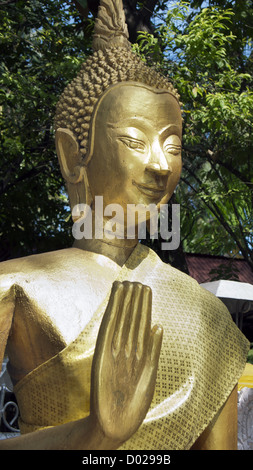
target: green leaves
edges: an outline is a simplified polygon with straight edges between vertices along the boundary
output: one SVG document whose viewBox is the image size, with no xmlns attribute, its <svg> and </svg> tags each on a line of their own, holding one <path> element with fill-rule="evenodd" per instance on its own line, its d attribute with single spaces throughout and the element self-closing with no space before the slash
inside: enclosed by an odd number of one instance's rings
<svg viewBox="0 0 253 470">
<path fill-rule="evenodd" d="M 69 212 L 59 168 L 55 150 L 53 126 L 55 105 L 65 85 L 74 76 L 90 47 L 90 41 L 85 40 L 76 11 L 68 2 L 43 0 L 41 1 L 19 1 L 3 7 L 0 12 L 0 35 L 1 49 L 0 74 L 1 78 L 0 89 L 0 104 L 1 108 L 0 121 L 1 128 L 0 141 L 1 150 L 0 171 L 0 228 L 1 246 L 9 256 L 20 256 L 30 253 L 58 248 L 70 243 L 70 223 L 66 222 Z"/>
</svg>

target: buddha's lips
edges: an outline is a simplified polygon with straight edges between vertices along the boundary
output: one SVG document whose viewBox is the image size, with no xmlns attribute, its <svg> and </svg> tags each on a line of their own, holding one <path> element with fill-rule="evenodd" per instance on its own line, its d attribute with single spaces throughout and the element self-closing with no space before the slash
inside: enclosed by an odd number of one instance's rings
<svg viewBox="0 0 253 470">
<path fill-rule="evenodd" d="M 137 187 L 139 191 L 146 195 L 151 196 L 159 196 L 164 193 L 166 189 L 166 185 L 162 187 L 158 187 L 151 184 L 152 185 L 140 183 L 136 183 L 133 179 L 132 181 L 132 184 Z"/>
</svg>

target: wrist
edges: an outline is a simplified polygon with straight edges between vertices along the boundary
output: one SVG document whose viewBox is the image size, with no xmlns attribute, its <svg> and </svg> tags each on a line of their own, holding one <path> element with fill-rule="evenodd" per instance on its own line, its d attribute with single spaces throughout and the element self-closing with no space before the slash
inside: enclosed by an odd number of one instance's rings
<svg viewBox="0 0 253 470">
<path fill-rule="evenodd" d="M 82 427 L 82 432 L 79 433 L 82 437 L 82 450 L 90 450 L 115 450 L 120 447 L 122 443 L 121 441 L 106 435 L 97 417 L 93 415 L 89 415 L 81 421 Z"/>
</svg>

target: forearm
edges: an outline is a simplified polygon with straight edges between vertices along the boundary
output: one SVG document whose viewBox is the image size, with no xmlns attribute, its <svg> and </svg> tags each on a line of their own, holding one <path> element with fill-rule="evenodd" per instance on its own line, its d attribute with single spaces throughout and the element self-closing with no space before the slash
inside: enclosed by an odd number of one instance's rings
<svg viewBox="0 0 253 470">
<path fill-rule="evenodd" d="M 97 422 L 89 416 L 87 418 L 75 421 L 54 427 L 48 428 L 14 438 L 4 440 L 0 441 L 0 450 L 110 450 L 117 449 L 121 443 L 110 439 L 105 436 Z"/>
</svg>

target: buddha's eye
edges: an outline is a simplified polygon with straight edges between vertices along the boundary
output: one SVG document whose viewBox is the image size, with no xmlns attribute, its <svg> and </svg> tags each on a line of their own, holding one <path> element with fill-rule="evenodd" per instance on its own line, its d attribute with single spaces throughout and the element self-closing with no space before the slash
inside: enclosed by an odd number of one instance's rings
<svg viewBox="0 0 253 470">
<path fill-rule="evenodd" d="M 174 155 L 180 155 L 181 151 L 181 142 L 180 138 L 176 135 L 172 135 L 168 137 L 164 143 L 164 151 L 167 153 Z"/>
<path fill-rule="evenodd" d="M 181 152 L 181 145 L 179 146 L 174 145 L 170 144 L 171 145 L 166 145 L 165 147 L 165 151 L 168 153 L 175 155 L 179 155 Z"/>
<path fill-rule="evenodd" d="M 144 152 L 145 150 L 145 145 L 144 143 L 140 141 L 135 139 L 131 139 L 127 137 L 121 137 L 119 140 L 123 142 L 127 147 L 133 150 L 136 150 L 140 152 Z"/>
</svg>

